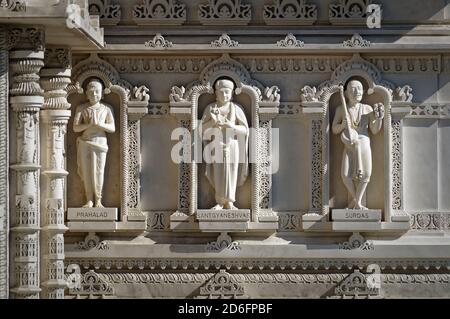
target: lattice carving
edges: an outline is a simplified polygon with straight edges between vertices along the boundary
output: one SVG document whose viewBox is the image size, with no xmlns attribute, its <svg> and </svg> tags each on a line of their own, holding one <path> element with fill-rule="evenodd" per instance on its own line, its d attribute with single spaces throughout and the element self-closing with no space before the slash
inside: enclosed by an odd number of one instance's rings
<svg viewBox="0 0 450 319">
<path fill-rule="evenodd" d="M 337 25 L 366 25 L 367 20 L 368 16 L 367 11 L 367 7 L 372 4 L 372 0 L 338 0 L 340 1 L 330 4 L 329 9 L 329 18 L 331 23 Z"/>
<path fill-rule="evenodd" d="M 362 48 L 369 47 L 371 46 L 371 42 L 367 40 L 365 40 L 362 36 L 358 34 L 354 34 L 350 40 L 347 40 L 343 42 L 343 46 L 345 47 L 352 48 Z"/>
<path fill-rule="evenodd" d="M 134 21 L 139 25 L 179 25 L 183 24 L 186 20 L 186 4 L 181 4 L 176 0 L 144 0 L 141 5 L 134 5 L 133 15 Z"/>
<path fill-rule="evenodd" d="M 311 207 L 313 211 L 319 211 L 322 207 L 322 166 L 323 159 L 322 144 L 322 140 L 323 136 L 322 132 L 323 120 L 313 120 L 311 123 L 311 152 L 312 156 L 311 161 L 311 170 L 312 174 L 311 187 Z"/>
<path fill-rule="evenodd" d="M 89 14 L 94 16 L 95 15 L 99 16 L 101 25 L 116 25 L 120 22 L 121 16 L 121 9 L 119 4 L 112 4 L 110 0 L 89 0 L 89 4 L 88 8 L 89 10 Z"/>
<path fill-rule="evenodd" d="M 312 25 L 317 19 L 317 6 L 312 4 L 307 4 L 306 0 L 274 0 L 272 5 L 264 5 L 264 9 L 263 18 L 267 25 Z"/>
<path fill-rule="evenodd" d="M 285 38 L 285 39 L 278 41 L 277 44 L 278 47 L 291 48 L 295 48 L 302 47 L 304 46 L 304 42 L 299 40 L 291 33 L 289 33 Z"/>
<path fill-rule="evenodd" d="M 228 273 L 224 270 L 219 270 L 221 271 L 208 281 L 204 287 L 200 287 L 200 294 L 197 298 L 220 299 L 230 299 L 243 298 L 245 294 L 244 287 L 237 283 L 233 277 Z"/>
<path fill-rule="evenodd" d="M 199 5 L 198 12 L 199 19 L 202 24 L 207 25 L 246 25 L 250 22 L 251 18 L 251 5 L 247 4 L 243 4 L 241 0 L 208 0 L 208 3 Z"/>
</svg>

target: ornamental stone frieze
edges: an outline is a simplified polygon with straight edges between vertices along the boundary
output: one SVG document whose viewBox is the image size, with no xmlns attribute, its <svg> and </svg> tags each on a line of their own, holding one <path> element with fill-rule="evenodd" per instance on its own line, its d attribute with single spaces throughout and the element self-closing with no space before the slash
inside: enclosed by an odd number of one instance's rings
<svg viewBox="0 0 450 319">
<path fill-rule="evenodd" d="M 450 231 L 450 146 L 450 85 L 450 48 L 443 0 L 416 1 L 410 8 L 399 0 L 265 0 L 66 0 L 0 1 L 0 298 L 69 299 L 153 298 L 208 299 L 293 298 L 353 299 L 450 297 L 450 258 L 448 238 Z"/>
</svg>

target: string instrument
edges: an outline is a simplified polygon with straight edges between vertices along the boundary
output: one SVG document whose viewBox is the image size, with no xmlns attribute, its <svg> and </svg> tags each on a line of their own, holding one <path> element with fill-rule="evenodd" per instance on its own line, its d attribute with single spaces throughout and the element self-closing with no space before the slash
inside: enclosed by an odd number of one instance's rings
<svg viewBox="0 0 450 319">
<path fill-rule="evenodd" d="M 351 126 L 352 121 L 347 107 L 346 101 L 344 95 L 343 87 L 342 83 L 339 87 L 340 91 L 340 95 L 342 106 L 344 110 L 345 122 L 346 124 L 344 129 L 342 133 L 341 134 L 341 139 L 345 146 L 348 147 L 352 147 L 353 145 L 352 141 L 357 141 L 359 136 L 358 132 Z"/>
<path fill-rule="evenodd" d="M 344 110 L 346 122 L 345 128 L 341 134 L 341 139 L 344 144 L 346 148 L 350 149 L 356 155 L 357 159 L 356 177 L 359 178 L 362 173 L 362 159 L 361 148 L 357 142 L 359 139 L 359 135 L 357 131 L 351 125 L 352 121 L 347 106 L 346 101 L 344 95 L 343 87 L 342 83 L 339 87 L 340 91 L 340 95 L 342 106 Z M 352 142 L 356 141 L 356 143 Z"/>
</svg>

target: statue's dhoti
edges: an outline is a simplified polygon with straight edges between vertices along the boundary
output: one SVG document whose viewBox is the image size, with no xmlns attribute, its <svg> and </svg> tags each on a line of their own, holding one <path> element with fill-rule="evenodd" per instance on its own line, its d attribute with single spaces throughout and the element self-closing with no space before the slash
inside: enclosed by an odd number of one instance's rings
<svg viewBox="0 0 450 319">
<path fill-rule="evenodd" d="M 353 180 L 360 182 L 366 183 L 370 182 L 371 175 L 372 171 L 372 155 L 371 150 L 370 139 L 368 136 L 360 134 L 358 139 L 358 143 L 351 148 L 347 148 L 344 152 L 343 160 L 342 171 L 343 176 L 347 176 L 351 174 Z"/>
<path fill-rule="evenodd" d="M 96 199 L 102 199 L 102 191 L 104 179 L 104 170 L 108 148 L 105 138 L 99 138 L 98 141 L 85 141 L 80 136 L 77 140 L 77 153 L 78 173 L 84 182 L 86 193 L 88 200 L 92 200 L 91 196 L 94 195 Z"/>
<path fill-rule="evenodd" d="M 227 144 L 221 143 L 222 151 L 222 163 L 211 163 L 211 176 L 214 184 L 215 192 L 215 199 L 217 203 L 223 205 L 226 203 L 231 202 L 234 204 L 238 177 L 239 159 L 239 145 L 237 140 L 232 140 Z"/>
</svg>

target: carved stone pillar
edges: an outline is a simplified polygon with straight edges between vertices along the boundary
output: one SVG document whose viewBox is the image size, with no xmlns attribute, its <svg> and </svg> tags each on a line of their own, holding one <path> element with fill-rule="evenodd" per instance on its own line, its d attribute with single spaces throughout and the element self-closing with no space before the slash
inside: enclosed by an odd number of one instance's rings
<svg viewBox="0 0 450 319">
<path fill-rule="evenodd" d="M 42 212 L 41 219 L 41 280 L 43 291 L 41 298 L 54 299 L 63 299 L 66 285 L 64 278 L 64 234 L 67 228 L 64 224 L 66 181 L 65 177 L 69 174 L 66 170 L 65 147 L 65 138 L 67 130 L 67 124 L 71 114 L 70 105 L 67 101 L 66 87 L 70 84 L 71 69 L 70 56 L 70 50 L 63 48 L 47 48 L 45 56 L 45 68 L 41 72 L 41 83 L 44 90 L 45 101 L 41 113 L 42 128 L 41 133 L 42 182 L 41 207 Z"/>
<path fill-rule="evenodd" d="M 39 257 L 40 243 L 39 239 L 40 225 L 39 190 L 39 173 L 40 169 L 39 148 L 39 113 L 44 101 L 43 92 L 39 83 L 39 72 L 43 65 L 44 54 L 42 50 L 37 51 L 25 50 L 17 50 L 11 52 L 10 56 L 13 79 L 12 87 L 10 91 L 11 97 L 10 102 L 13 113 L 16 146 L 11 144 L 12 170 L 11 182 L 12 199 L 15 206 L 12 210 L 11 227 L 11 292 L 15 298 L 39 298 L 40 288 Z"/>
</svg>

